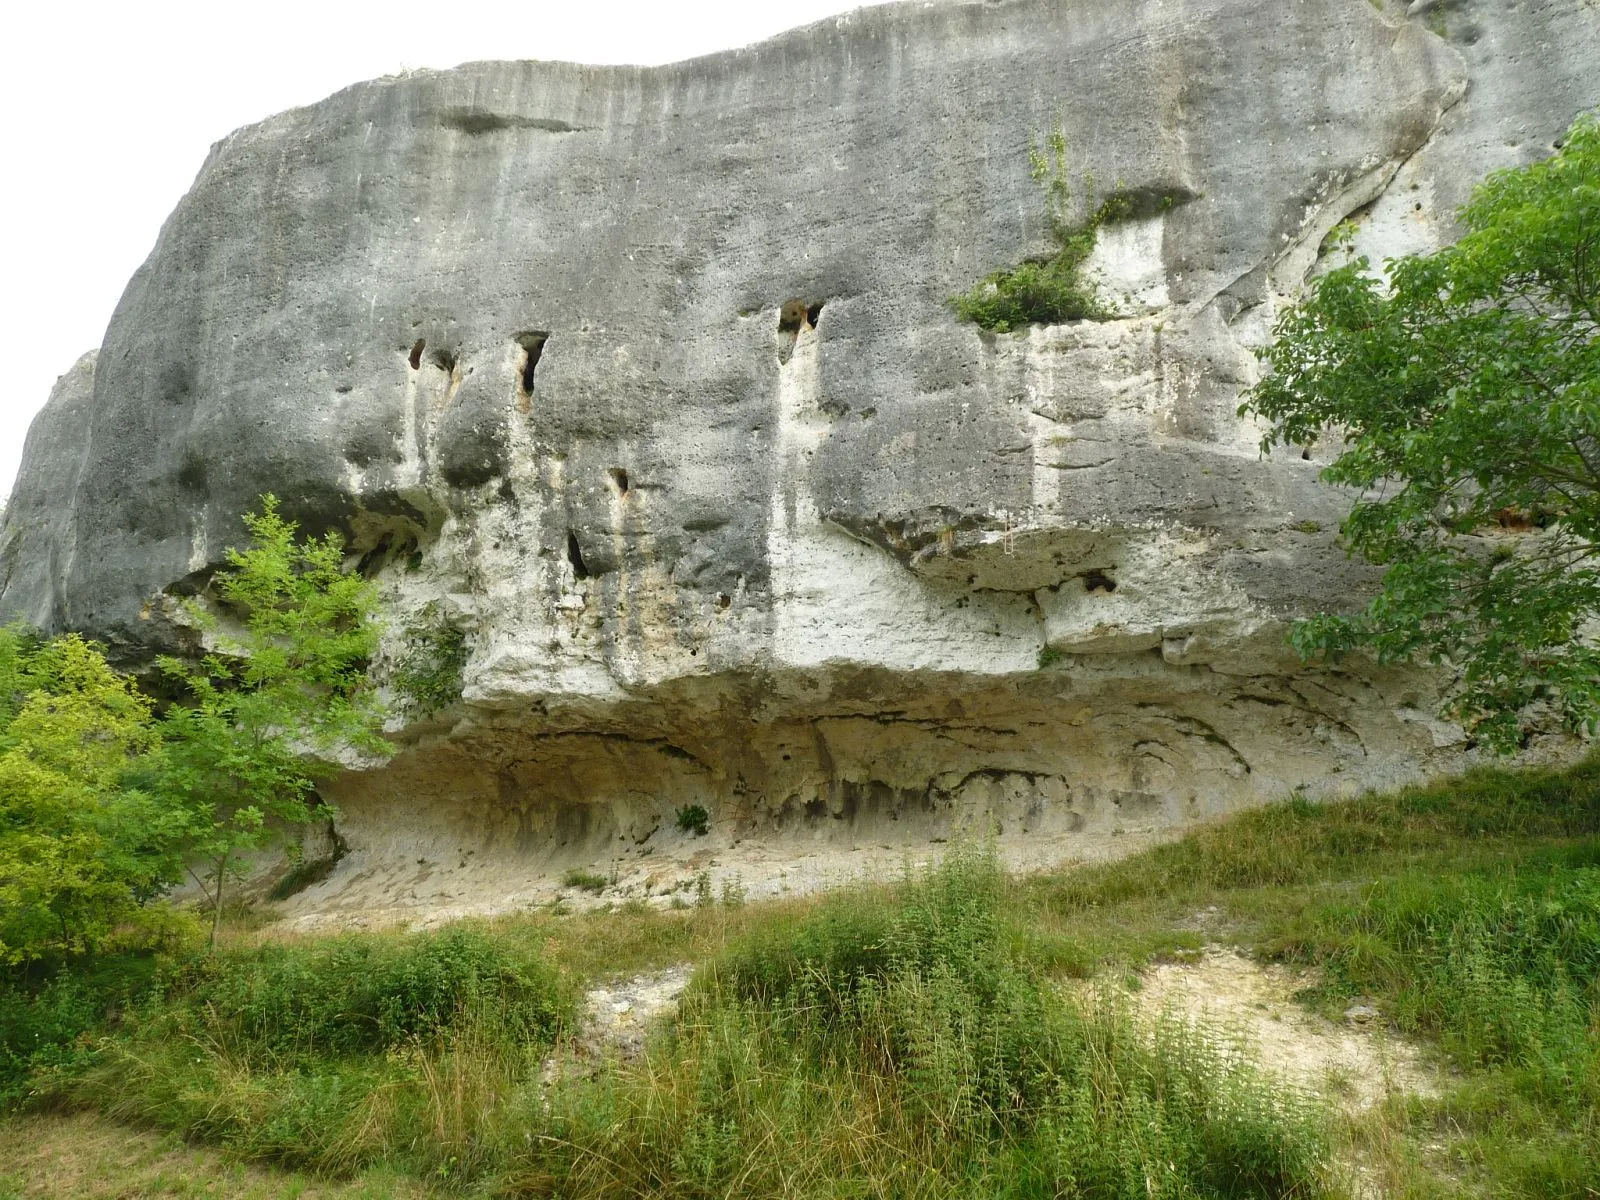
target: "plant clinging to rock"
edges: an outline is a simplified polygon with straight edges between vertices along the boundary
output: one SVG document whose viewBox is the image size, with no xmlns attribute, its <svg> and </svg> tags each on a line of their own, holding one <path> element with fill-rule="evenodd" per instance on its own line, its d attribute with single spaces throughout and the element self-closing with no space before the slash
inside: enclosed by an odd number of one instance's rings
<svg viewBox="0 0 1600 1200">
<path fill-rule="evenodd" d="M 1112 320 L 1121 314 L 1101 296 L 1096 280 L 1085 272 L 1085 265 L 1094 249 L 1102 226 L 1170 209 L 1181 198 L 1175 193 L 1148 194 L 1117 187 L 1085 217 L 1079 217 L 1066 166 L 1067 145 L 1064 134 L 1058 127 L 1046 140 L 1044 148 L 1029 145 L 1030 174 L 1045 190 L 1048 223 L 1057 251 L 1047 259 L 1025 261 L 1014 267 L 995 270 L 967 293 L 953 297 L 949 303 L 959 319 L 1001 334 L 1032 324 L 1054 324 L 1078 320 Z M 1094 177 L 1085 173 L 1083 187 L 1086 198 L 1094 193 Z"/>
</svg>

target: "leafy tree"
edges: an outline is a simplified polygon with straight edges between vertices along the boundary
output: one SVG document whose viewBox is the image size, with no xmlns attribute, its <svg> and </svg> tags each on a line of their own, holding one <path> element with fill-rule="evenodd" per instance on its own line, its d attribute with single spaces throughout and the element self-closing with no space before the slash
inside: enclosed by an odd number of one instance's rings
<svg viewBox="0 0 1600 1200">
<path fill-rule="evenodd" d="M 0 887 L 0 963 L 13 964 L 79 954 L 101 948 L 117 926 L 139 916 L 139 906 L 182 876 L 178 851 L 188 827 L 184 815 L 139 781 L 152 778 L 161 742 L 149 701 L 107 664 L 98 647 L 73 633 L 45 643 L 33 632 L 15 626 L 0 631 Z"/>
<path fill-rule="evenodd" d="M 227 879 L 238 871 L 243 853 L 263 845 L 281 825 L 304 825 L 318 816 L 315 780 L 337 769 L 336 756 L 349 751 L 383 753 L 382 708 L 368 679 L 368 665 L 379 638 L 375 585 L 343 570 L 343 542 L 337 534 L 298 540 L 296 524 L 280 515 L 275 497 L 266 495 L 260 513 L 245 516 L 253 546 L 227 552 L 231 569 L 216 576 L 215 594 L 235 622 L 226 622 L 195 604 L 189 610 L 215 647 L 197 665 L 167 656 L 159 660 L 162 670 L 187 691 L 191 704 L 169 709 L 164 724 L 168 742 L 166 780 L 189 814 L 191 846 L 207 868 L 202 884 L 213 910 L 211 940 L 214 945 Z"/>
<path fill-rule="evenodd" d="M 1424 658 L 1458 673 L 1446 710 L 1491 746 L 1507 751 L 1522 743 L 1533 705 L 1552 705 L 1572 726 L 1593 728 L 1600 715 L 1600 656 L 1591 625 L 1600 611 L 1600 124 L 1593 115 L 1579 118 L 1552 158 L 1489 176 L 1458 215 L 1467 232 L 1457 243 L 1435 253 L 1388 260 L 1385 283 L 1362 257 L 1323 276 L 1303 304 L 1281 317 L 1263 357 L 1272 369 L 1241 406 L 1273 422 L 1262 445 L 1309 445 L 1328 434 L 1343 440 L 1323 478 L 1360 491 L 1341 533 L 1349 550 L 1387 567 L 1380 592 L 1362 613 L 1321 616 L 1297 626 L 1292 640 L 1304 656 L 1368 646 L 1385 662 Z"/>
</svg>

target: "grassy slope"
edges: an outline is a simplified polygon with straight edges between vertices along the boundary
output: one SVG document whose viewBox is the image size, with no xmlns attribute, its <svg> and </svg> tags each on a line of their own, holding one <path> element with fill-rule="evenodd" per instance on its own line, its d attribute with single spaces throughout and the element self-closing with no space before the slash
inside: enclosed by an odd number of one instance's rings
<svg viewBox="0 0 1600 1200">
<path fill-rule="evenodd" d="M 236 934 L 209 992 L 187 977 L 101 1042 L 35 1081 L 36 1105 L 84 1106 L 228 1147 L 235 1155 L 338 1173 L 386 1167 L 445 1187 L 533 1195 L 1053 1195 L 1068 1176 L 1083 1195 L 1314 1195 L 1342 1185 L 1304 1165 L 1335 1147 L 1368 1161 L 1398 1195 L 1589 1196 L 1598 1182 L 1596 984 L 1600 971 L 1600 767 L 1561 775 L 1489 775 L 1326 807 L 1297 802 L 1251 813 L 1124 861 L 1015 882 L 977 874 L 876 889 L 775 905 L 518 917 L 476 927 L 472 954 L 448 958 L 463 980 L 510 969 L 538 982 L 537 1030 L 587 982 L 689 960 L 706 965 L 681 1023 L 644 1061 L 543 1093 L 536 1081 L 542 1049 L 503 1036 L 505 1014 L 371 1036 L 372 1015 L 343 1032 L 308 1012 L 360 1008 L 356 1001 L 307 990 L 282 963 L 349 953 L 354 940 L 271 949 L 271 931 Z M 1110 975 L 1217 940 L 1320 967 L 1324 983 L 1305 1000 L 1336 1013 L 1356 997 L 1375 1004 L 1400 1029 L 1436 1043 L 1461 1069 L 1460 1086 L 1439 1100 L 1397 1102 L 1352 1124 L 1286 1107 L 1270 1086 L 1209 1059 L 1204 1046 L 1133 1028 L 1121 1011 L 1059 1004 L 1050 977 Z M 1252 1157 L 1277 1165 L 1244 1181 L 1217 1176 L 1217 1163 Z M 417 973 L 404 952 L 371 948 L 401 981 Z M 1170 1070 L 1173 1058 L 1200 1065 L 1187 1074 Z"/>
</svg>

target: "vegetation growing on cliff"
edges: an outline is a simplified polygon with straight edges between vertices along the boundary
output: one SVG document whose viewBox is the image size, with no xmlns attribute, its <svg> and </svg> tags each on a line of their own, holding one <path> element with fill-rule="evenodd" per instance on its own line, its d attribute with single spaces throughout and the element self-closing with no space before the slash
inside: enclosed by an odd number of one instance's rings
<svg viewBox="0 0 1600 1200">
<path fill-rule="evenodd" d="M 1059 127 L 1047 138 L 1044 147 L 1029 145 L 1030 176 L 1044 188 L 1049 233 L 1058 248 L 1048 259 L 1026 261 L 1014 267 L 997 269 L 966 293 L 952 298 L 949 303 L 959 319 L 1001 334 L 1033 324 L 1053 324 L 1077 320 L 1111 320 L 1120 314 L 1101 294 L 1098 282 L 1084 270 L 1103 226 L 1169 209 L 1178 201 L 1174 194 L 1148 195 L 1117 187 L 1084 217 L 1073 194 L 1066 163 L 1067 144 Z M 1085 174 L 1082 187 L 1088 203 L 1095 189 L 1093 176 Z"/>
<path fill-rule="evenodd" d="M 1242 406 L 1272 422 L 1262 447 L 1311 445 L 1333 432 L 1342 448 L 1322 477 L 1360 494 L 1341 531 L 1349 549 L 1387 568 L 1381 591 L 1362 613 L 1325 615 L 1298 626 L 1294 645 L 1307 656 L 1367 647 L 1385 661 L 1425 659 L 1460 673 L 1447 710 L 1488 744 L 1505 751 L 1522 745 L 1540 708 L 1554 709 L 1572 726 L 1593 729 L 1600 718 L 1600 648 L 1586 632 L 1600 612 L 1600 123 L 1590 115 L 1578 120 L 1552 158 L 1488 177 L 1459 214 L 1466 236 L 1436 253 L 1389 260 L 1380 279 L 1363 256 L 1317 280 L 1305 302 L 1281 316 L 1263 356 L 1271 370 Z"/>
<path fill-rule="evenodd" d="M 400 697 L 405 714 L 414 719 L 427 717 L 461 700 L 464 683 L 464 670 L 472 652 L 466 633 L 457 623 L 447 618 L 436 602 L 429 602 L 404 625 L 404 648 L 390 677 L 391 684 Z"/>
</svg>

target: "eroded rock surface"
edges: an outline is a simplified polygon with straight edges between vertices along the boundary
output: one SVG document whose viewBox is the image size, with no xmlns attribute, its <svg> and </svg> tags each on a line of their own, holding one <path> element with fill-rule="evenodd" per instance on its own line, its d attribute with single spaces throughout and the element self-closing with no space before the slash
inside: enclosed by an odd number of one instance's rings
<svg viewBox="0 0 1600 1200">
<path fill-rule="evenodd" d="M 1371 666 L 1304 670 L 1283 644 L 1287 619 L 1359 600 L 1374 578 L 1333 543 L 1347 500 L 1318 482 L 1319 456 L 1258 455 L 1259 428 L 1235 412 L 1276 312 L 1314 270 L 1328 229 L 1354 214 L 1360 248 L 1379 254 L 1440 244 L 1471 184 L 1488 169 L 1544 156 L 1578 110 L 1600 101 L 1600 17 L 1591 0 L 1273 0 L 947 0 L 870 9 L 739 51 L 655 69 L 490 62 L 369 82 L 219 142 L 119 305 L 97 359 L 75 367 L 36 424 L 4 530 L 0 608 L 56 628 L 86 628 L 132 658 L 175 638 L 173 597 L 202 587 L 259 494 L 273 490 L 310 529 L 343 528 L 392 609 L 391 659 L 424 606 L 467 631 L 471 650 L 460 703 L 394 730 L 403 750 L 386 769 L 350 773 L 334 787 L 350 852 L 305 905 L 378 891 L 426 906 L 455 896 L 474 863 L 497 879 L 651 852 L 688 804 L 711 812 L 711 841 L 909 844 L 973 829 L 1056 839 L 1180 824 L 1301 788 L 1320 795 L 1459 765 L 1461 734 L 1434 719 L 1434 682 Z M 1104 231 L 1092 263 L 1123 316 L 994 336 L 953 319 L 947 297 L 1051 245 L 1028 145 L 1059 125 L 1085 207 L 1113 185 L 1178 202 Z"/>
</svg>

